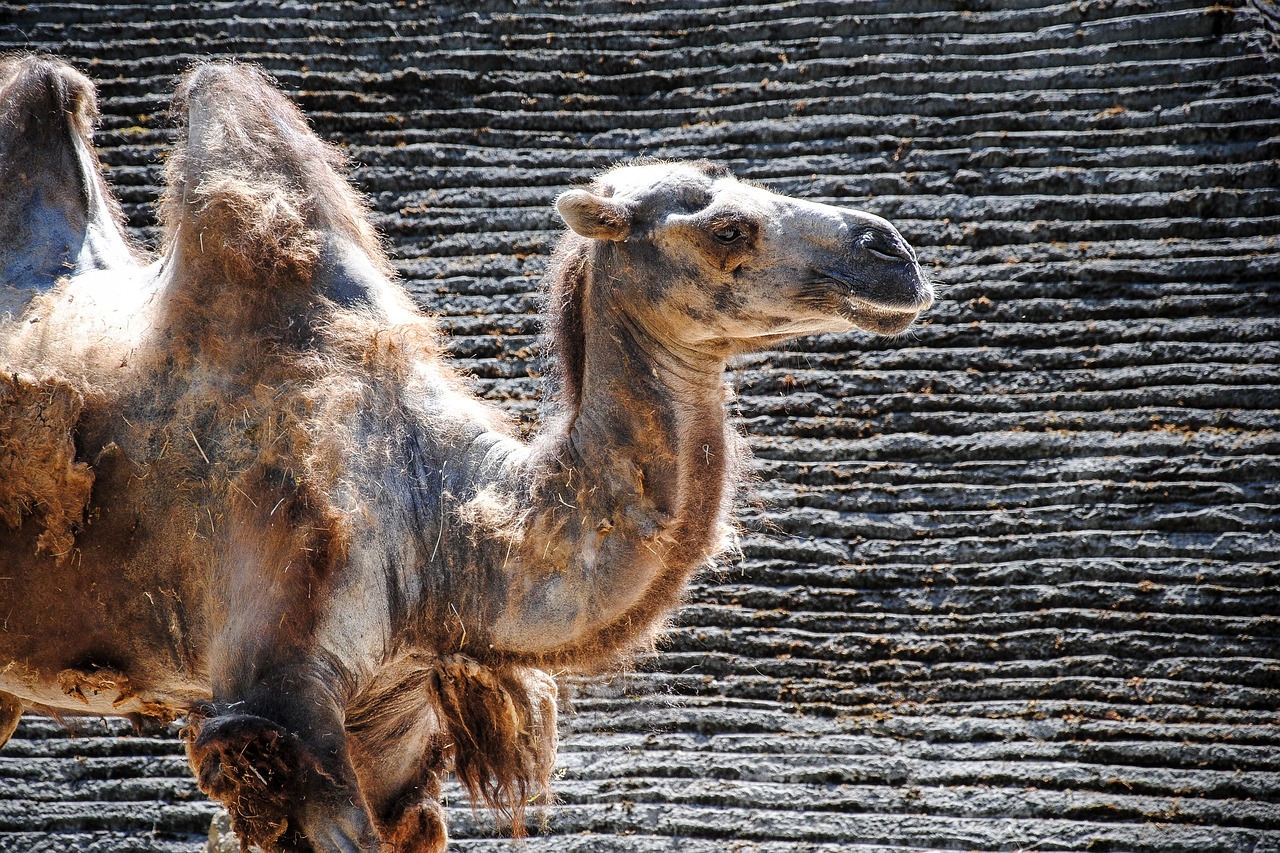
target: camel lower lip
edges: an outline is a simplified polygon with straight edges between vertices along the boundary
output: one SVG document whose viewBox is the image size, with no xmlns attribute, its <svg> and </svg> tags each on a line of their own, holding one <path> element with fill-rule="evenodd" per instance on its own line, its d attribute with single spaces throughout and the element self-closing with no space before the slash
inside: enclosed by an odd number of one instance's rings
<svg viewBox="0 0 1280 853">
<path fill-rule="evenodd" d="M 913 265 L 908 274 L 904 276 L 901 269 L 896 270 L 895 287 L 874 287 L 841 270 L 824 269 L 820 271 L 824 278 L 838 286 L 842 292 L 838 295 L 839 305 L 838 310 L 845 320 L 862 330 L 881 335 L 896 335 L 908 329 L 919 314 L 930 306 L 933 300 L 932 290 L 918 265 Z M 871 296 L 878 289 L 890 294 L 882 301 Z"/>
<path fill-rule="evenodd" d="M 844 316 L 861 330 L 883 335 L 896 335 L 909 328 L 918 315 L 919 311 L 903 311 L 883 308 L 853 300 Z"/>
</svg>

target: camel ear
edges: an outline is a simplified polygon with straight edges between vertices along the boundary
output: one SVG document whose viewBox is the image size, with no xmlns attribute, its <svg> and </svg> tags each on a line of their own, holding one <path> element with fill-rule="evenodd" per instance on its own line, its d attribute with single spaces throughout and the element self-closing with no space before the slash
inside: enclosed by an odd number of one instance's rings
<svg viewBox="0 0 1280 853">
<path fill-rule="evenodd" d="M 588 238 L 615 241 L 625 240 L 631 231 L 631 215 L 624 205 L 583 190 L 570 190 L 559 197 L 556 202 L 556 209 L 565 222 L 575 233 Z"/>
</svg>

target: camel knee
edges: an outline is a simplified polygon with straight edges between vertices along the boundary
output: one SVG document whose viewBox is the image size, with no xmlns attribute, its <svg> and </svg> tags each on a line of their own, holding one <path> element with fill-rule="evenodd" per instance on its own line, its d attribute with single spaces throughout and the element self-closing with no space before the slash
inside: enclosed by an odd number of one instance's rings
<svg viewBox="0 0 1280 853">
<path fill-rule="evenodd" d="M 384 843 L 388 845 L 387 853 L 442 853 L 446 850 L 448 835 L 443 809 L 438 802 L 432 799 L 427 799 L 405 809 L 392 826 L 379 826 Z"/>
<path fill-rule="evenodd" d="M 447 825 L 440 801 L 440 782 L 443 768 L 437 756 L 427 758 L 415 778 L 401 787 L 399 793 L 387 801 L 375 804 L 375 821 L 379 836 L 386 846 L 383 853 L 444 853 L 448 839 Z"/>
<path fill-rule="evenodd" d="M 301 741 L 278 725 L 264 718 L 242 714 L 211 716 L 194 714 L 184 733 L 187 756 L 203 793 L 227 807 L 233 827 L 243 840 L 267 850 L 279 849 L 279 840 L 289 829 L 290 805 L 299 800 L 305 777 L 315 764 Z"/>
</svg>

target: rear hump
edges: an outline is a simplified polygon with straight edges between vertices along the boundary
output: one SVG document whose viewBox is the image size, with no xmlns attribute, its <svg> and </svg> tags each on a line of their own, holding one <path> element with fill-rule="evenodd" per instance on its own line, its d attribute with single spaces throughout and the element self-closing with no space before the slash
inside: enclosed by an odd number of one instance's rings
<svg viewBox="0 0 1280 853">
<path fill-rule="evenodd" d="M 122 234 L 122 213 L 101 176 L 101 165 L 92 147 L 92 130 L 98 116 L 95 91 L 91 82 L 64 62 L 34 56 L 18 56 L 0 60 L 0 185 L 4 190 L 0 195 L 0 318 L 17 316 L 35 296 L 54 287 L 63 276 L 133 264 L 134 256 Z"/>
</svg>

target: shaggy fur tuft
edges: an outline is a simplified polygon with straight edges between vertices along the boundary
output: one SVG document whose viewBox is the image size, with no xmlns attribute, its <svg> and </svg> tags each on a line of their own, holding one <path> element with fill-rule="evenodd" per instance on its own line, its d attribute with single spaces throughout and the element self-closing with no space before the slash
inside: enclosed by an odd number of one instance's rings
<svg viewBox="0 0 1280 853">
<path fill-rule="evenodd" d="M 387 667 L 394 675 L 383 681 L 381 687 L 357 698 L 348 712 L 347 727 L 362 752 L 375 756 L 404 737 L 406 727 L 420 719 L 424 709 L 433 711 L 435 730 L 420 739 L 428 744 L 422 758 L 421 790 L 438 789 L 438 779 L 452 770 L 475 803 L 483 802 L 517 837 L 524 834 L 526 806 L 536 799 L 549 797 L 550 778 L 557 747 L 555 682 L 544 671 L 512 666 L 487 666 L 462 654 L 437 657 L 415 654 Z M 399 803 L 400 813 L 382 816 L 384 822 L 397 826 L 408 813 L 412 824 L 421 818 L 409 811 L 419 803 Z"/>
<path fill-rule="evenodd" d="M 320 235 L 307 224 L 314 214 L 311 198 L 287 186 L 276 183 L 254 183 L 249 174 L 231 174 L 204 181 L 191 192 L 192 201 L 188 206 L 186 225 L 195 233 L 200 252 L 220 259 L 223 274 L 228 282 L 243 284 L 285 286 L 310 279 L 321 250 Z"/>
<path fill-rule="evenodd" d="M 92 82 L 75 70 L 54 59 L 33 55 L 30 56 L 0 57 L 0 91 L 6 100 L 31 105 L 29 116 L 39 124 L 26 127 L 27 116 L 10 114 L 0 127 L 8 134 L 30 141 L 33 135 L 42 131 L 55 133 L 65 127 L 64 119 L 74 132 L 88 136 L 99 115 L 96 96 Z M 0 136 L 0 143 L 7 141 L 8 136 Z"/>
<path fill-rule="evenodd" d="M 462 655 L 442 658 L 434 686 L 439 709 L 454 744 L 453 770 L 474 801 L 483 800 L 501 820 L 506 819 L 515 835 L 524 835 L 524 811 L 534 795 L 547 796 L 557 742 L 554 681 L 538 670 L 485 667 Z"/>
<path fill-rule="evenodd" d="M 59 563 L 65 561 L 75 545 L 75 528 L 81 521 L 93 487 L 94 474 L 88 465 L 77 461 L 72 433 L 83 406 L 83 397 L 74 388 L 56 379 L 37 380 L 28 376 L 0 373 L 0 520 L 13 528 L 21 527 L 23 516 L 36 515 L 45 530 L 36 541 L 37 551 L 54 555 Z"/>
</svg>

